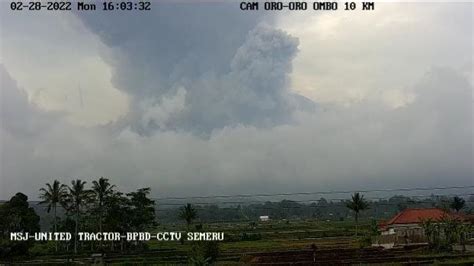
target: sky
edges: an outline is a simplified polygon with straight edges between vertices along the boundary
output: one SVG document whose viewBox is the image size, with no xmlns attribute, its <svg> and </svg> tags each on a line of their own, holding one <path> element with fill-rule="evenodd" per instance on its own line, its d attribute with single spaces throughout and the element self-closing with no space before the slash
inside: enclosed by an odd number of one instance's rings
<svg viewBox="0 0 474 266">
<path fill-rule="evenodd" d="M 39 188 L 56 179 L 67 184 L 78 177 L 89 182 L 104 175 L 125 192 L 151 186 L 153 197 L 254 193 L 268 193 L 383 188 L 474 185 L 473 164 L 473 3 L 377 3 L 374 11 L 293 12 L 241 11 L 236 2 L 173 3 L 165 2 L 155 3 L 151 12 L 11 12 L 4 1 L 0 6 L 1 51 L 0 56 L 1 105 L 0 122 L 0 199 L 8 199 L 18 190 L 36 200 Z"/>
</svg>

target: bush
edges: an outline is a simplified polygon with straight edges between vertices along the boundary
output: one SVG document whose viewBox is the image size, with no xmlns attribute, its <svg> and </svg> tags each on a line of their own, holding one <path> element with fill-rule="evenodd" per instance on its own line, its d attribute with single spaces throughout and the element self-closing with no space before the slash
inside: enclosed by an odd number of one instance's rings
<svg viewBox="0 0 474 266">
<path fill-rule="evenodd" d="M 244 232 L 240 236 L 240 240 L 243 241 L 253 241 L 260 240 L 262 239 L 262 235 L 259 233 L 252 233 L 248 234 Z"/>
<path fill-rule="evenodd" d="M 205 241 L 203 242 L 195 242 L 193 245 L 191 249 L 191 253 L 189 257 L 189 264 L 192 265 L 208 265 L 214 263 L 219 255 L 219 246 L 217 241 Z"/>
<path fill-rule="evenodd" d="M 55 243 L 51 241 L 46 241 L 48 242 L 40 243 L 35 243 L 29 250 L 30 254 L 34 256 L 39 255 L 49 254 L 54 252 L 55 250 Z"/>
<path fill-rule="evenodd" d="M 372 244 L 372 237 L 369 235 L 365 235 L 365 236 L 358 239 L 359 248 L 361 248 L 370 247 Z"/>
</svg>

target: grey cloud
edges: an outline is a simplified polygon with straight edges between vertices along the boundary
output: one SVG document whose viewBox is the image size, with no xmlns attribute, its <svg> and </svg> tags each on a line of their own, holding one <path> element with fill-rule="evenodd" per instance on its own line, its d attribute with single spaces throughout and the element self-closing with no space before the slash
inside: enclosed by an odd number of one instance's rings
<svg viewBox="0 0 474 266">
<path fill-rule="evenodd" d="M 291 71 L 291 62 L 297 51 L 298 41 L 284 32 L 260 25 L 263 21 L 262 15 L 236 11 L 238 5 L 226 3 L 218 4 L 157 4 L 152 14 L 140 15 L 139 21 L 135 15 L 121 14 L 125 16 L 107 15 L 103 18 L 82 16 L 83 22 L 105 42 L 113 52 L 103 55 L 114 68 L 114 84 L 132 98 L 132 110 L 128 117 L 133 130 L 143 135 L 149 135 L 158 129 L 192 132 L 199 135 L 208 135 L 213 130 L 222 128 L 226 126 L 247 125 L 272 126 L 289 121 L 292 112 L 300 98 L 290 94 L 288 86 L 288 75 Z M 151 114 L 164 108 L 159 105 L 168 99 L 182 96 L 183 90 L 185 99 L 184 109 L 174 111 L 171 119 L 164 120 L 161 112 L 155 119 Z M 267 17 L 266 23 L 272 19 Z"/>
<path fill-rule="evenodd" d="M 325 105 L 325 111 L 316 113 L 300 112 L 295 113 L 295 123 L 278 125 L 268 128 L 243 125 L 215 130 L 205 139 L 186 132 L 165 131 L 151 136 L 142 136 L 130 130 L 124 130 L 116 137 L 105 128 L 83 128 L 57 122 L 55 126 L 44 130 L 42 135 L 27 142 L 10 134 L 1 133 L 2 153 L 2 181 L 9 184 L 7 192 L 2 188 L 2 198 L 8 198 L 10 191 L 24 191 L 34 198 L 38 187 L 56 177 L 65 182 L 78 177 L 89 180 L 98 176 L 107 176 L 122 189 L 129 190 L 142 186 L 151 186 L 155 196 L 178 195 L 190 195 L 306 191 L 345 189 L 456 185 L 471 184 L 473 175 L 472 138 L 472 106 L 469 96 L 473 87 L 461 76 L 450 69 L 434 69 L 415 86 L 416 99 L 408 105 L 394 110 L 381 105 L 366 102 L 346 108 Z"/>
</svg>

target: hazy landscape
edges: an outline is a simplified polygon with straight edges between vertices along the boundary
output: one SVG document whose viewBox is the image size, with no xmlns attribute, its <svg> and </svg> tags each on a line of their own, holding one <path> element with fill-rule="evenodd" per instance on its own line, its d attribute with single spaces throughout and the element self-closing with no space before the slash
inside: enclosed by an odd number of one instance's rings
<svg viewBox="0 0 474 266">
<path fill-rule="evenodd" d="M 363 10 L 359 1 L 353 10 L 331 10 L 242 10 L 238 1 L 141 1 L 131 5 L 113 1 L 88 1 L 90 8 L 96 3 L 98 10 L 31 10 L 10 0 L 0 2 L 0 108 L 0 264 L 73 264 L 312 265 L 388 264 L 392 265 L 449 264 L 470 265 L 474 264 L 473 73 L 473 7 L 471 2 L 375 2 L 374 9 Z M 224 241 L 78 241 L 77 232 L 152 232 L 224 232 Z M 10 238 L 28 232 L 64 232 L 73 236 L 69 241 L 15 241 Z M 146 2 L 148 10 L 138 9 Z"/>
</svg>

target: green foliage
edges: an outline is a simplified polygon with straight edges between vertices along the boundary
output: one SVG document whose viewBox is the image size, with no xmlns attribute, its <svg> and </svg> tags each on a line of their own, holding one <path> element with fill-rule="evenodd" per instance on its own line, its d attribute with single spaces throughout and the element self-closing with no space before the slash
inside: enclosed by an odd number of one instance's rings
<svg viewBox="0 0 474 266">
<path fill-rule="evenodd" d="M 77 253 L 77 249 L 78 241 L 76 236 L 79 230 L 80 217 L 82 209 L 86 204 L 86 203 L 90 201 L 91 195 L 91 191 L 85 189 L 86 182 L 79 179 L 71 181 L 72 186 L 68 187 L 69 191 L 66 198 L 65 202 L 66 210 L 73 214 L 75 218 L 74 242 L 74 252 Z"/>
<path fill-rule="evenodd" d="M 208 265 L 210 264 L 209 259 L 210 258 L 206 258 L 203 256 L 191 256 L 189 260 L 189 265 L 198 266 L 203 266 Z"/>
<path fill-rule="evenodd" d="M 64 205 L 67 194 L 67 186 L 63 184 L 61 184 L 58 180 L 54 180 L 52 185 L 49 183 L 47 183 L 45 188 L 41 188 L 40 191 L 40 195 L 39 197 L 43 200 L 39 203 L 42 204 L 47 204 L 47 212 L 49 213 L 52 209 L 56 209 L 57 205 Z"/>
<path fill-rule="evenodd" d="M 130 217 L 130 224 L 132 228 L 136 231 L 141 231 L 155 224 L 155 214 L 154 201 L 148 197 L 150 193 L 150 188 L 142 188 L 134 192 L 129 193 L 126 195 L 130 197 L 129 202 L 130 213 L 128 214 Z"/>
<path fill-rule="evenodd" d="M 155 218 L 155 202 L 149 198 L 150 188 L 142 188 L 125 195 L 115 190 L 115 186 L 110 183 L 108 179 L 102 177 L 92 183 L 91 191 L 86 186 L 86 182 L 79 179 L 72 181 L 69 187 L 56 180 L 40 189 L 41 204 L 47 204 L 47 212 L 54 211 L 54 218 L 53 223 L 54 231 L 69 232 L 73 235 L 74 250 L 76 254 L 80 248 L 93 251 L 98 247 L 97 243 L 89 242 L 84 242 L 79 246 L 76 236 L 79 229 L 90 232 L 99 231 L 110 232 L 145 231 L 156 225 Z M 0 252 L 1 256 L 25 255 L 30 247 L 32 247 L 32 254 L 47 254 L 52 244 L 56 251 L 71 251 L 71 243 L 65 242 L 36 243 L 33 247 L 29 241 L 10 243 L 9 238 L 9 232 L 34 232 L 39 231 L 39 218 L 29 206 L 25 195 L 18 193 L 10 201 L 0 205 L 0 231 L 2 237 L 0 241 Z M 106 242 L 101 242 L 100 247 L 102 249 L 108 246 L 113 250 L 118 247 L 122 250 L 135 244 L 121 241 L 120 243 Z M 62 217 L 58 217 L 56 211 L 58 207 L 63 207 L 66 212 Z M 140 243 L 136 246 L 142 250 L 146 248 L 146 244 Z"/>
<path fill-rule="evenodd" d="M 29 253 L 34 256 L 47 254 L 51 254 L 55 252 L 56 248 L 56 242 L 45 241 L 47 242 L 39 243 L 34 243 L 34 245 L 29 249 Z"/>
<path fill-rule="evenodd" d="M 453 218 L 448 217 L 444 217 L 441 221 L 436 222 L 432 220 L 426 220 L 422 222 L 422 227 L 424 231 L 425 237 L 427 238 L 430 248 L 436 250 L 441 251 L 443 250 L 448 251 L 452 250 L 452 246 L 457 243 L 465 246 L 467 241 L 467 237 L 472 227 L 470 224 L 463 224 L 460 220 Z"/>
<path fill-rule="evenodd" d="M 104 207 L 107 211 L 104 220 L 104 230 L 111 232 L 119 232 L 123 233 L 130 230 L 132 223 L 130 218 L 131 208 L 130 200 L 126 197 L 120 192 L 115 192 L 110 195 L 104 203 Z"/>
<path fill-rule="evenodd" d="M 203 242 L 197 242 L 193 243 L 189 257 L 189 263 L 192 265 L 207 265 L 215 263 L 220 252 L 218 242 L 214 241 L 205 241 Z"/>
<path fill-rule="evenodd" d="M 455 196 L 452 201 L 450 205 L 450 207 L 458 212 L 465 206 L 465 200 L 463 198 L 456 196 Z"/>
<path fill-rule="evenodd" d="M 99 222 L 99 231 L 102 232 L 103 228 L 102 228 L 104 216 L 107 210 L 108 212 L 107 206 L 107 202 L 114 192 L 115 185 L 110 185 L 108 178 L 101 177 L 98 181 L 94 180 L 93 183 L 92 188 L 93 200 L 95 207 L 93 211 L 98 214 Z"/>
<path fill-rule="evenodd" d="M 193 206 L 191 205 L 193 204 L 188 203 L 180 209 L 179 215 L 179 219 L 180 218 L 186 221 L 187 225 L 189 226 L 196 217 L 197 219 L 197 212 Z"/>
<path fill-rule="evenodd" d="M 370 225 L 369 232 L 370 230 L 370 235 L 372 236 L 376 236 L 380 235 L 380 232 L 378 224 L 376 220 L 374 219 L 372 219 Z"/>
<path fill-rule="evenodd" d="M 27 196 L 21 193 L 17 193 L 7 202 L 1 205 L 0 206 L 0 234 L 1 238 L 0 245 L 0 257 L 20 255 L 24 255 L 28 254 L 28 250 L 33 244 L 32 240 L 24 241 L 9 241 L 11 231 L 12 232 L 26 232 L 31 233 L 38 232 L 40 229 L 39 225 L 40 217 L 35 212 L 33 208 L 29 207 L 28 198 Z"/>
<path fill-rule="evenodd" d="M 364 198 L 364 196 L 357 192 L 352 195 L 352 200 L 346 203 L 346 207 L 355 212 L 356 230 L 356 237 L 358 233 L 358 222 L 359 214 L 360 212 L 369 208 L 369 204 Z"/>
<path fill-rule="evenodd" d="M 356 220 L 358 219 L 358 215 L 360 212 L 369 208 L 369 204 L 364 198 L 364 196 L 357 192 L 352 195 L 352 200 L 346 203 L 346 207 L 355 212 L 356 214 Z"/>
<path fill-rule="evenodd" d="M 240 234 L 240 241 L 253 241 L 260 240 L 262 239 L 262 235 L 259 233 L 248 233 L 244 232 Z"/>
<path fill-rule="evenodd" d="M 58 180 L 54 180 L 52 185 L 48 183 L 46 184 L 46 188 L 41 188 L 39 197 L 43 200 L 39 204 L 47 204 L 47 210 L 48 214 L 53 209 L 53 231 L 57 233 L 57 209 L 58 205 L 64 206 L 66 202 L 67 192 L 67 185 L 61 184 Z M 58 251 L 58 244 L 56 241 L 55 246 L 55 250 Z"/>
<path fill-rule="evenodd" d="M 360 248 L 370 247 L 372 244 L 372 236 L 368 234 L 362 237 L 358 238 L 359 249 Z"/>
</svg>

